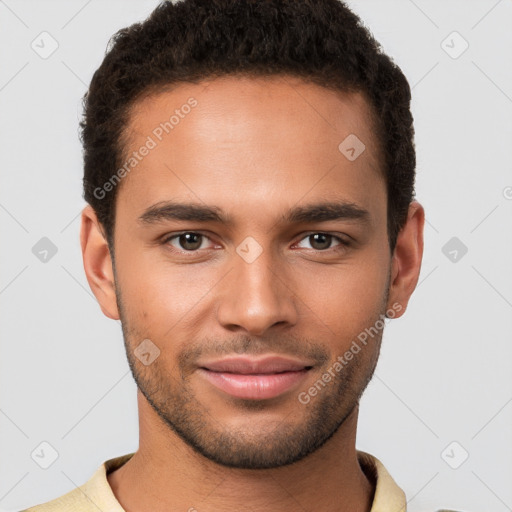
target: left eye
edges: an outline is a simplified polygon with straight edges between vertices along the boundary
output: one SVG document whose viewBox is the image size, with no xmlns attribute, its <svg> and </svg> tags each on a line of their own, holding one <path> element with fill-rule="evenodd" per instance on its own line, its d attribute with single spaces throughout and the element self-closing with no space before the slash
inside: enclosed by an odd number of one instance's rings
<svg viewBox="0 0 512 512">
<path fill-rule="evenodd" d="M 173 235 L 165 239 L 163 243 L 165 244 L 169 243 L 172 239 L 177 239 L 179 244 L 181 245 L 181 249 L 183 249 L 188 252 L 192 252 L 205 247 L 201 247 L 203 239 L 209 238 L 202 234 L 194 232 L 185 232 L 179 234 Z"/>
<path fill-rule="evenodd" d="M 330 246 L 332 241 L 335 240 L 339 242 L 338 246 L 347 246 L 350 244 L 344 240 L 340 237 L 326 233 L 313 233 L 306 236 L 303 240 L 311 240 L 311 244 L 317 246 L 312 248 L 314 249 L 322 251 L 332 248 Z"/>
</svg>

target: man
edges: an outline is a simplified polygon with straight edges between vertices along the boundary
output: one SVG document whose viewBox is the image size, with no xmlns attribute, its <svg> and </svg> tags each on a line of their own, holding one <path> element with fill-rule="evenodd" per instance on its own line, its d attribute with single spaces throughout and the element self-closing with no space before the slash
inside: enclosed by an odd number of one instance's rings
<svg viewBox="0 0 512 512">
<path fill-rule="evenodd" d="M 86 94 L 82 134 L 84 149 L 84 197 L 88 203 L 82 213 L 81 240 L 85 273 L 105 316 L 120 319 L 130 367 L 138 387 L 140 440 L 137 452 L 106 461 L 86 484 L 62 497 L 28 511 L 261 511 L 294 510 L 351 512 L 406 511 L 405 495 L 378 458 L 355 448 L 359 399 L 372 377 L 377 362 L 385 322 L 403 315 L 419 277 L 423 250 L 424 209 L 414 198 L 415 158 L 409 84 L 400 70 L 382 51 L 356 16 L 339 0 L 187 0 L 159 5 L 147 20 L 117 32 Z"/>
</svg>

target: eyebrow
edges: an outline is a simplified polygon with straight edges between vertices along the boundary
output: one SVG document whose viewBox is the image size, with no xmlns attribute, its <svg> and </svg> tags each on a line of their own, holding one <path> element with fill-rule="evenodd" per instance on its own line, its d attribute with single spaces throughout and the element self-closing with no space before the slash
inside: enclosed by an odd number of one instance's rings
<svg viewBox="0 0 512 512">
<path fill-rule="evenodd" d="M 228 225 L 233 224 L 233 218 L 226 214 L 218 207 L 192 203 L 179 203 L 171 201 L 163 201 L 149 207 L 138 217 L 138 222 L 142 225 L 150 225 L 170 220 L 204 222 L 215 222 Z M 369 211 L 354 203 L 342 201 L 331 201 L 307 205 L 297 206 L 282 215 L 280 221 L 291 224 L 322 222 L 336 220 L 346 220 L 357 221 L 362 224 L 370 225 L 370 215 Z"/>
</svg>

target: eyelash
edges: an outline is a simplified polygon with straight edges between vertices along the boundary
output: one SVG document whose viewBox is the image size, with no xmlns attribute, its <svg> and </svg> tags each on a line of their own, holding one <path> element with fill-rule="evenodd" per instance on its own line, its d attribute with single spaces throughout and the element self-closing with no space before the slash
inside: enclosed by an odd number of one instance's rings
<svg viewBox="0 0 512 512">
<path fill-rule="evenodd" d="M 329 251 L 342 251 L 351 246 L 350 242 L 340 237 L 330 233 L 321 231 L 319 232 L 310 232 L 304 235 L 297 243 L 315 234 L 321 234 L 330 236 L 333 239 L 339 242 L 339 246 L 335 246 L 324 250 L 320 250 L 310 249 L 313 251 L 320 253 L 329 253 Z M 200 232 L 192 231 L 182 231 L 184 232 L 175 233 L 162 239 L 162 244 L 170 248 L 171 251 L 181 254 L 193 255 L 198 253 L 200 249 L 188 251 L 184 250 L 179 250 L 169 245 L 170 241 L 185 234 L 192 234 L 199 235 L 204 238 L 211 239 L 207 235 Z"/>
</svg>

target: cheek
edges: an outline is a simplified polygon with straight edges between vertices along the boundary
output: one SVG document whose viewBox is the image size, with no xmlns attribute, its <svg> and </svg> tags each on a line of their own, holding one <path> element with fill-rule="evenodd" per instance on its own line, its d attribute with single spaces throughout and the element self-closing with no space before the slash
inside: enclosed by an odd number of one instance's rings
<svg viewBox="0 0 512 512">
<path fill-rule="evenodd" d="M 147 336 L 164 343 L 166 339 L 175 337 L 181 331 L 187 332 L 199 323 L 198 314 L 204 319 L 205 310 L 211 297 L 208 291 L 214 288 L 222 275 L 211 269 L 197 265 L 178 265 L 169 263 L 163 258 L 146 257 L 142 254 L 136 257 L 135 251 L 116 263 L 118 278 L 122 293 L 123 309 L 131 326 Z"/>
<path fill-rule="evenodd" d="M 368 322 L 373 322 L 378 315 L 383 304 L 387 277 L 383 263 L 372 258 L 364 259 L 358 257 L 357 263 L 353 260 L 348 260 L 341 265 L 337 266 L 332 265 L 318 266 L 314 272 L 304 272 L 302 278 L 297 280 L 297 294 L 306 306 L 311 308 L 318 320 L 329 326 L 334 333 L 345 338 L 348 330 L 352 332 L 352 328 L 364 328 Z"/>
</svg>

